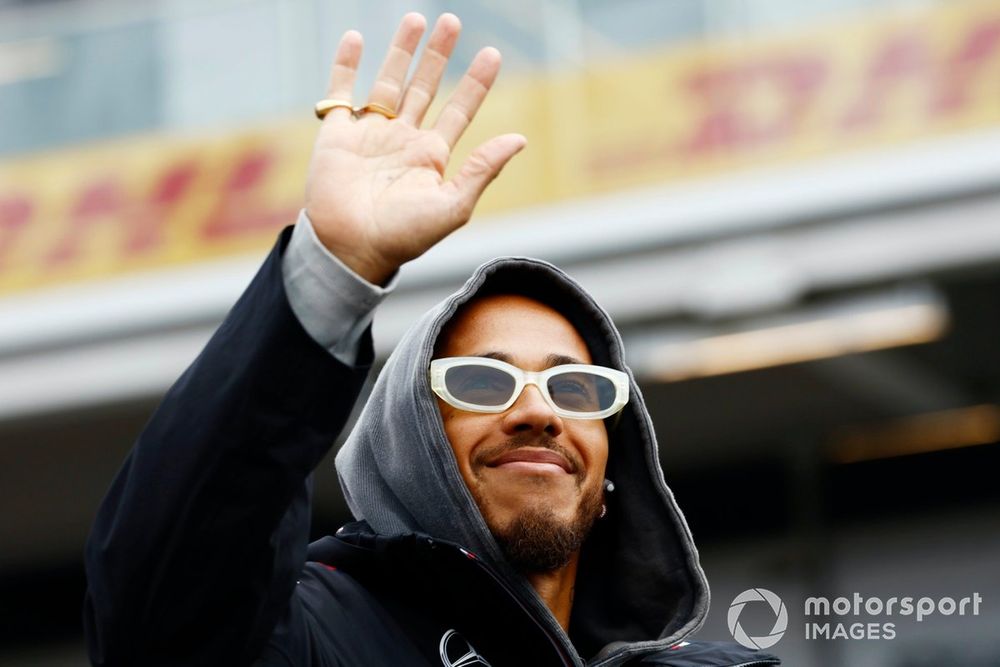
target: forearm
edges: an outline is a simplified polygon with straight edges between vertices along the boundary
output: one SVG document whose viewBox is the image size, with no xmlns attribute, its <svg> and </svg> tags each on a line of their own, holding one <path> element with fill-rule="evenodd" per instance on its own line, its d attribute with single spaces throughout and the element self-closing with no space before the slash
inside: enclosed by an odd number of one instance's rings
<svg viewBox="0 0 1000 667">
<path fill-rule="evenodd" d="M 102 505 L 85 551 L 89 585 L 86 609 L 88 635 L 95 664 L 231 663 L 236 655 L 266 641 L 271 625 L 286 603 L 304 556 L 308 527 L 307 478 L 345 424 L 367 370 L 347 366 L 314 341 L 300 324 L 287 301 L 282 276 L 280 250 L 291 234 L 286 230 L 281 242 L 196 361 L 173 386 L 143 432 Z M 361 342 L 360 363 L 371 362 L 371 340 L 366 332 Z"/>
<path fill-rule="evenodd" d="M 354 365 L 361 339 L 371 323 L 375 308 L 395 287 L 397 281 L 395 275 L 384 287 L 372 284 L 354 272 L 322 245 L 304 209 L 300 214 L 282 262 L 283 280 L 289 303 L 298 320 L 313 339 L 346 365 Z"/>
</svg>

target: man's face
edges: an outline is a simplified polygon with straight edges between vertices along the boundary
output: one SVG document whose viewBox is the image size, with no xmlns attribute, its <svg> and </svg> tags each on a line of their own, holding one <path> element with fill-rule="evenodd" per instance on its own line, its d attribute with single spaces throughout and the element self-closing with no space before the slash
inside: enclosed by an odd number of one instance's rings
<svg viewBox="0 0 1000 667">
<path fill-rule="evenodd" d="M 550 570 L 564 565 L 577 550 L 600 511 L 608 449 L 607 433 L 603 421 L 562 418 L 553 412 L 536 386 L 529 384 L 506 412 L 491 414 L 467 412 L 438 400 L 444 427 L 462 475 L 489 528 L 516 567 L 525 570 Z M 591 363 L 591 357 L 583 339 L 566 318 L 548 306 L 522 296 L 500 295 L 482 298 L 469 304 L 442 334 L 438 357 L 485 356 L 500 359 L 530 372 L 568 363 Z"/>
</svg>

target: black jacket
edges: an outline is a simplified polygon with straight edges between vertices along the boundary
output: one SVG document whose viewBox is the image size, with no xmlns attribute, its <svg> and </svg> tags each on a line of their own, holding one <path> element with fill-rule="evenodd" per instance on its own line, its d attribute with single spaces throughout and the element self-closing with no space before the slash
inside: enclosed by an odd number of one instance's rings
<svg viewBox="0 0 1000 667">
<path fill-rule="evenodd" d="M 574 663 L 540 622 L 517 601 L 517 597 L 482 559 L 459 546 L 420 534 L 392 537 L 376 535 L 365 522 L 355 522 L 310 545 L 307 565 L 300 578 L 289 614 L 261 658 L 261 665 L 464 665 L 561 665 Z M 651 653 L 624 664 L 687 667 L 779 664 L 776 658 L 729 643 L 693 642 L 670 649 Z M 472 661 L 476 655 L 484 662 Z"/>
<path fill-rule="evenodd" d="M 98 513 L 85 553 L 88 584 L 84 615 L 91 660 L 96 665 L 158 666 L 163 665 L 351 665 L 553 665 L 582 663 L 571 646 L 495 565 L 453 543 L 411 531 L 383 537 L 359 521 L 308 547 L 310 475 L 344 425 L 364 381 L 372 355 L 370 334 L 365 335 L 358 368 L 345 367 L 309 337 L 291 311 L 284 293 L 280 262 L 288 231 L 202 353 L 167 394 L 124 463 Z M 732 645 L 691 644 L 673 649 L 644 651 L 605 664 L 715 665 L 778 664 L 773 658 Z"/>
</svg>

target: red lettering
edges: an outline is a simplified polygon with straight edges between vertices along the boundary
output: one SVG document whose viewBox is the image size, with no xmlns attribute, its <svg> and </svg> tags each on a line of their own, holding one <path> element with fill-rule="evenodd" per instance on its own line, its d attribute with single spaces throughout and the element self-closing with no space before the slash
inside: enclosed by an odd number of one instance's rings
<svg viewBox="0 0 1000 667">
<path fill-rule="evenodd" d="M 125 204 L 125 199 L 119 183 L 114 179 L 109 177 L 87 187 L 70 212 L 69 227 L 66 233 L 44 259 L 48 266 L 68 264 L 77 257 L 88 233 L 95 224 L 121 212 Z"/>
<path fill-rule="evenodd" d="M 151 191 L 147 205 L 143 207 L 129 220 L 130 226 L 126 249 L 129 254 L 137 254 L 149 251 L 163 244 L 163 233 L 173 207 L 189 190 L 198 172 L 198 165 L 192 160 L 176 164 L 164 173 Z"/>
<path fill-rule="evenodd" d="M 219 203 L 211 213 L 202 229 L 202 236 L 211 239 L 218 239 L 280 226 L 291 222 L 294 212 L 269 208 L 266 201 L 260 194 L 260 186 L 267 180 L 275 161 L 273 153 L 267 150 L 257 149 L 244 154 L 236 164 L 225 184 Z"/>
<path fill-rule="evenodd" d="M 974 28 L 957 51 L 947 62 L 939 78 L 939 88 L 931 106 L 932 115 L 940 115 L 960 109 L 967 103 L 970 89 L 982 73 L 984 65 L 1000 46 L 1000 18 L 995 18 Z"/>
<path fill-rule="evenodd" d="M 30 220 L 34 209 L 32 202 L 25 196 L 17 195 L 0 198 L 0 270 L 4 269 L 3 259 L 14 245 L 18 236 L 23 232 Z"/>
<path fill-rule="evenodd" d="M 785 138 L 795 131 L 815 100 L 816 93 L 827 76 L 828 67 L 824 61 L 813 55 L 802 55 L 795 58 L 733 65 L 729 68 L 696 73 L 686 82 L 689 89 L 700 98 L 704 106 L 704 111 L 693 133 L 682 141 L 682 151 L 689 153 L 701 153 L 766 145 Z M 766 95 L 777 104 L 770 104 L 766 114 L 755 111 L 749 101 L 753 95 Z"/>
<path fill-rule="evenodd" d="M 881 47 L 863 78 L 861 92 L 855 102 L 849 105 L 842 122 L 843 126 L 850 129 L 860 129 L 876 124 L 881 120 L 886 99 L 897 90 L 900 84 L 907 81 L 921 89 L 928 89 L 933 76 L 933 64 L 925 36 L 915 31 L 896 35 Z"/>
<path fill-rule="evenodd" d="M 84 250 L 88 236 L 99 223 L 120 226 L 123 237 L 122 248 L 126 255 L 147 253 L 162 245 L 165 227 L 174 206 L 187 192 L 194 181 L 198 170 L 195 161 L 186 161 L 174 165 L 164 173 L 154 185 L 144 204 L 129 197 L 118 180 L 112 176 L 88 185 L 70 210 L 67 229 L 44 259 L 48 266 L 62 266 L 77 260 Z"/>
</svg>

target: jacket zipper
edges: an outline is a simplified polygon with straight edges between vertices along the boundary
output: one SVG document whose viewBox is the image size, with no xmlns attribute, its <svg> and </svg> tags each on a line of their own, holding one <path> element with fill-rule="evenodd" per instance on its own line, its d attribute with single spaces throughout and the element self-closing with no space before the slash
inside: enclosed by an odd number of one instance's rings
<svg viewBox="0 0 1000 667">
<path fill-rule="evenodd" d="M 564 648 L 558 640 L 552 636 L 551 632 L 541 623 L 537 619 L 518 597 L 497 574 L 480 559 L 475 555 L 461 547 L 456 547 L 471 560 L 476 563 L 479 568 L 490 576 L 510 598 L 512 598 L 522 610 L 542 632 L 544 635 L 556 649 L 564 666 L 571 667 L 575 667 L 574 663 L 566 654 Z"/>
</svg>

